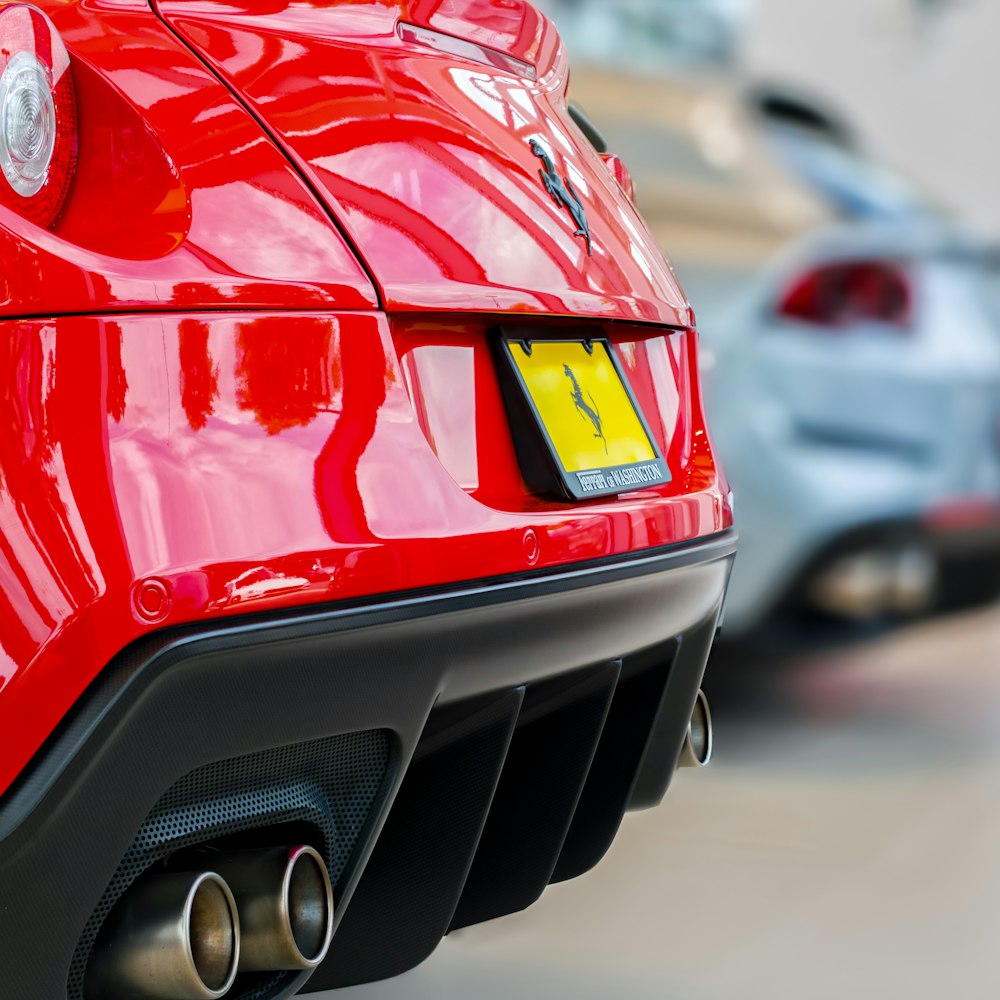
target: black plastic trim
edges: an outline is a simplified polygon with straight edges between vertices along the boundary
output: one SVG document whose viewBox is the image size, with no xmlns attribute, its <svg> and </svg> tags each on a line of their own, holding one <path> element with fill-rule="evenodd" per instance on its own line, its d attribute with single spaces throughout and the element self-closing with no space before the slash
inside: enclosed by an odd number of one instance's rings
<svg viewBox="0 0 1000 1000">
<path fill-rule="evenodd" d="M 608 561 L 454 589 L 166 631 L 123 652 L 89 688 L 73 714 L 36 757 L 30 770 L 0 805 L 0 977 L 6 992 L 23 1000 L 56 1000 L 65 994 L 68 969 L 82 930 L 153 805 L 178 778 L 210 762 L 356 730 L 383 728 L 395 733 L 398 766 L 366 845 L 358 853 L 341 889 L 338 920 L 343 919 L 430 716 L 452 703 L 534 683 L 667 642 L 717 618 L 736 540 L 727 532 L 699 542 Z M 656 755 L 672 770 L 669 753 Z M 691 706 L 675 707 L 685 720 Z"/>
<path fill-rule="evenodd" d="M 184 655 L 199 651 L 224 646 L 228 643 L 249 644 L 272 628 L 302 630 L 306 634 L 391 623 L 422 615 L 491 605 L 531 594 L 541 596 L 590 583 L 612 582 L 640 574 L 661 572 L 667 563 L 672 569 L 733 556 L 736 548 L 736 533 L 732 529 L 697 541 L 655 548 L 638 557 L 632 554 L 595 560 L 564 570 L 538 570 L 510 576 L 485 578 L 460 585 L 406 593 L 389 600 L 376 596 L 364 601 L 345 602 L 288 612 L 249 615 L 203 625 L 165 629 L 127 646 L 98 676 L 11 787 L 0 798 L 0 843 L 20 825 L 59 778 L 119 699 L 132 697 L 140 672 L 146 680 Z"/>
<path fill-rule="evenodd" d="M 568 114 L 586 138 L 598 153 L 607 153 L 609 148 L 606 139 L 578 102 L 571 100 L 567 103 Z"/>
</svg>

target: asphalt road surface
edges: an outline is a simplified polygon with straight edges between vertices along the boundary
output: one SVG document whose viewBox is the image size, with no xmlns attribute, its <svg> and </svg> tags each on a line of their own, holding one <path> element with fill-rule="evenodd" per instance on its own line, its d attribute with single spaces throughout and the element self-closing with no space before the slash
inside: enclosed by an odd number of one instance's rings
<svg viewBox="0 0 1000 1000">
<path fill-rule="evenodd" d="M 323 1000 L 503 1000 L 514 997 L 544 1000 L 717 1000 L 838 1000 L 864 998 L 996 1000 L 1000 986 L 1000 611 L 992 609 L 919 626 L 847 648 L 800 655 L 778 669 L 741 671 L 738 651 L 720 665 L 716 687 L 716 762 L 703 772 L 681 771 L 663 807 L 629 816 L 612 851 L 598 868 L 583 878 L 551 888 L 530 911 L 452 934 L 424 966 L 396 980 L 323 995 Z"/>
</svg>

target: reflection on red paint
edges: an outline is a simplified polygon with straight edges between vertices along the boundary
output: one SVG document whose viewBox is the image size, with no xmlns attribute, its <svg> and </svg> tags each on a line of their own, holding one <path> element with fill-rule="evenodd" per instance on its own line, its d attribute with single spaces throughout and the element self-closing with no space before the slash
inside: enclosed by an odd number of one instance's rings
<svg viewBox="0 0 1000 1000">
<path fill-rule="evenodd" d="M 308 425 L 319 412 L 339 409 L 342 378 L 335 322 L 327 319 L 297 319 L 293 322 L 277 317 L 261 317 L 237 327 L 236 398 L 240 407 L 253 412 L 258 423 L 272 436 L 291 427 Z"/>
<path fill-rule="evenodd" d="M 368 339 L 355 336 L 341 340 L 341 361 L 346 375 L 341 408 L 351 419 L 338 419 L 315 459 L 315 494 L 321 508 L 324 526 L 331 540 L 341 543 L 368 543 L 377 538 L 370 524 L 370 515 L 359 467 L 376 431 L 380 410 L 385 402 L 392 380 L 383 343 L 377 345 Z M 400 468 L 400 492 L 406 489 L 405 469 Z M 414 497 L 407 494 L 405 507 L 413 502 Z"/>
<path fill-rule="evenodd" d="M 46 632 L 62 625 L 77 606 L 91 601 L 103 588 L 104 583 L 68 471 L 75 458 L 69 426 L 63 435 L 58 428 L 71 400 L 64 381 L 73 376 L 69 368 L 58 363 L 55 332 L 51 326 L 37 334 L 23 328 L 0 340 L 0 400 L 12 424 L 0 440 L 0 523 L 4 524 L 0 586 L 9 602 L 2 629 L 6 647 L 29 659 Z M 84 377 L 89 373 L 85 367 L 78 373 Z"/>
<path fill-rule="evenodd" d="M 663 488 L 575 505 L 528 493 L 521 477 L 490 351 L 487 319 L 390 320 L 378 314 L 143 315 L 0 323 L 0 404 L 11 417 L 0 429 L 0 667 L 0 730 L 18 752 L 0 755 L 0 789 L 4 788 L 88 684 L 119 650 L 152 626 L 136 619 L 131 595 L 139 580 L 162 579 L 173 596 L 165 626 L 225 615 L 404 591 L 526 570 L 525 531 L 539 540 L 532 568 L 541 569 L 677 542 L 721 530 L 732 523 L 724 488 L 708 450 L 694 367 L 694 334 L 619 324 L 598 328 L 617 345 L 644 411 L 663 445 L 675 479 Z M 475 402 L 456 453 L 431 435 L 452 435 L 459 415 L 451 399 Z M 549 321 L 541 327 L 565 333 L 575 322 Z"/>
<path fill-rule="evenodd" d="M 109 321 L 105 327 L 105 335 L 107 358 L 107 411 L 113 420 L 119 423 L 124 416 L 128 387 L 122 359 L 122 330 L 119 324 Z"/>
<path fill-rule="evenodd" d="M 373 287 L 321 206 L 253 119 L 216 78 L 141 4 L 65 3 L 47 7 L 70 52 L 78 94 L 81 138 L 76 176 L 54 233 L 34 226 L 0 205 L 0 250 L 6 265 L 0 281 L 0 315 L 46 315 L 170 307 L 206 308 L 231 307 L 233 303 L 272 308 L 370 308 L 378 305 Z"/>
<path fill-rule="evenodd" d="M 503 52 L 467 41 L 456 36 L 401 22 L 397 26 L 397 33 L 404 42 L 413 43 L 426 46 L 437 51 L 469 59 L 534 81 L 537 76 L 534 65 L 514 58 Z"/>
<path fill-rule="evenodd" d="M 132 575 L 121 540 L 115 500 L 110 487 L 107 459 L 108 406 L 120 407 L 121 397 L 114 380 L 116 336 L 106 336 L 100 325 L 90 322 L 64 335 L 56 323 L 7 324 L 0 337 L 0 406 L 8 417 L 0 432 L 0 632 L 5 683 L 27 680 L 24 672 L 37 658 L 38 666 L 30 675 L 39 694 L 19 699 L 13 716 L 0 710 L 0 724 L 5 748 L 19 746 L 19 736 L 27 734 L 30 747 L 53 725 L 52 708 L 59 703 L 66 711 L 63 671 L 79 649 L 107 651 L 96 639 L 116 617 L 112 607 L 115 600 L 127 608 Z M 60 656 L 38 658 L 38 654 L 62 636 L 73 637 Z M 118 613 L 114 631 L 118 642 L 127 641 L 134 632 Z"/>
<path fill-rule="evenodd" d="M 578 142 L 565 108 L 566 60 L 552 27 L 527 4 L 480 0 L 472 5 L 344 3 L 340 0 L 290 0 L 265 15 L 237 0 L 194 6 L 182 0 L 163 0 L 158 9 L 211 62 L 273 132 L 343 226 L 381 288 L 383 300 L 393 310 L 481 310 L 585 315 L 686 326 L 690 319 L 687 301 L 642 221 L 594 150 Z M 405 21 L 503 52 L 538 68 L 537 82 L 455 52 L 438 52 L 396 33 L 400 13 Z M 546 193 L 529 140 L 546 144 L 559 171 L 582 196 L 593 238 L 594 254 L 589 257 L 568 216 Z"/>
<path fill-rule="evenodd" d="M 218 394 L 218 368 L 211 357 L 209 345 L 209 324 L 203 320 L 185 319 L 180 322 L 178 330 L 178 357 L 180 369 L 180 395 L 181 403 L 191 429 L 200 430 L 206 425 L 208 417 L 212 414 L 215 400 Z"/>
<path fill-rule="evenodd" d="M 507 52 L 519 60 L 534 64 L 539 59 L 539 51 L 545 37 L 543 19 L 537 10 L 525 0 L 468 0 L 460 6 L 448 0 L 409 0 L 403 4 L 404 17 L 418 24 L 477 42 L 492 49 Z"/>
<path fill-rule="evenodd" d="M 402 359 L 408 389 L 421 429 L 441 463 L 461 487 L 475 492 L 479 485 L 479 460 L 475 422 L 468 417 L 477 412 L 475 384 L 475 350 L 471 345 L 427 343 L 412 348 Z"/>
</svg>

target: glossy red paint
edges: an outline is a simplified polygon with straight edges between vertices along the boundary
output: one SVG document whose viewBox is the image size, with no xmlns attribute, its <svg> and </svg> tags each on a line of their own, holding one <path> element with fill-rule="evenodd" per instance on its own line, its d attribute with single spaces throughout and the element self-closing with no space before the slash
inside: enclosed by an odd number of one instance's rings
<svg viewBox="0 0 1000 1000">
<path fill-rule="evenodd" d="M 375 278 L 387 308 L 398 311 L 496 311 L 589 316 L 687 326 L 692 322 L 686 299 L 645 226 L 592 147 L 588 146 L 566 112 L 567 58 L 553 26 L 525 3 L 488 0 L 473 4 L 352 2 L 341 0 L 272 0 L 262 5 L 233 0 L 157 0 L 157 9 L 218 71 L 270 130 L 338 219 Z M 532 78 L 400 36 L 399 21 L 454 35 L 533 64 Z M 593 241 L 592 256 L 568 212 L 547 193 L 529 139 L 547 148 L 561 179 L 569 179 L 585 208 Z"/>
<path fill-rule="evenodd" d="M 51 231 L 32 224 L 8 206 L 0 205 L 0 316 L 53 315 L 94 311 L 200 308 L 370 308 L 378 304 L 372 285 L 322 207 L 248 113 L 143 4 L 98 0 L 41 3 L 67 43 L 77 95 L 80 138 L 78 165 L 63 213 Z"/>
<path fill-rule="evenodd" d="M 156 628 L 208 618 L 438 585 L 619 554 L 717 532 L 731 524 L 726 487 L 711 459 L 698 392 L 694 333 L 664 334 L 647 327 L 608 326 L 642 406 L 669 462 L 674 480 L 663 488 L 572 506 L 530 495 L 520 479 L 482 320 L 390 321 L 379 313 L 139 315 L 0 323 L 0 401 L 8 418 L 0 428 L 0 693 L 0 791 L 7 786 L 96 674 L 125 644 Z"/>
<path fill-rule="evenodd" d="M 435 50 L 489 66 L 532 80 L 538 78 L 533 64 L 524 62 L 496 49 L 487 47 L 460 37 L 405 22 L 400 20 L 397 24 L 397 34 L 404 43 L 428 47 Z"/>
<path fill-rule="evenodd" d="M 105 665 L 133 640 L 167 626 L 244 613 L 405 591 L 547 568 L 693 539 L 731 526 L 728 488 L 714 462 L 701 410 L 691 309 L 631 203 L 565 113 L 566 59 L 552 26 L 520 0 L 386 2 L 170 0 L 161 6 L 170 28 L 139 0 L 42 0 L 69 51 L 79 111 L 79 158 L 64 210 L 48 230 L 0 204 L 0 403 L 8 416 L 0 427 L 0 794 Z M 662 488 L 573 505 L 528 493 L 520 474 L 489 345 L 489 329 L 506 316 L 527 314 L 543 333 L 576 330 L 611 338 L 674 477 Z M 590 257 L 570 215 L 547 194 L 528 139 L 540 140 L 582 199 L 594 239 Z"/>
<path fill-rule="evenodd" d="M 551 27 L 539 12 L 525 0 L 472 0 L 459 4 L 446 0 L 406 0 L 398 5 L 403 19 L 441 32 L 468 39 L 491 49 L 504 52 L 524 62 L 549 66 L 554 60 L 557 40 Z"/>
</svg>

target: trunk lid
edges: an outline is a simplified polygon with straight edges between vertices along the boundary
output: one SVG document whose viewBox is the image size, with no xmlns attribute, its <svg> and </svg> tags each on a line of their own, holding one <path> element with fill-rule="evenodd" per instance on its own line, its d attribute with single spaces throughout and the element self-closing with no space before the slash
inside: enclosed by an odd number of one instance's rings
<svg viewBox="0 0 1000 1000">
<path fill-rule="evenodd" d="M 378 285 L 385 308 L 396 311 L 453 310 L 585 315 L 689 326 L 690 309 L 674 275 L 636 211 L 566 113 L 567 61 L 553 25 L 522 0 L 414 0 L 410 2 L 347 2 L 343 0 L 163 0 L 157 11 L 217 72 L 263 123 L 325 202 Z M 581 207 L 590 232 L 592 253 L 581 230 Z"/>
</svg>

